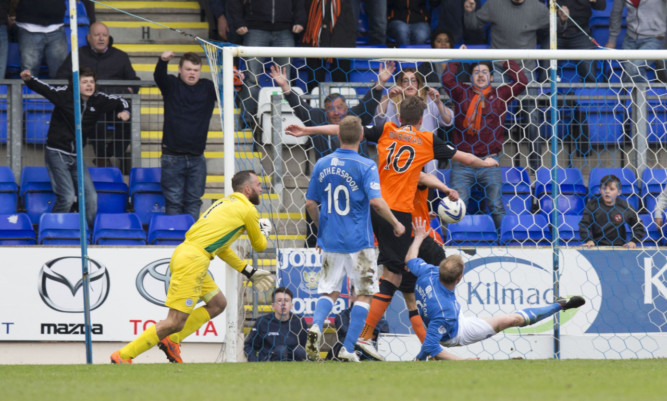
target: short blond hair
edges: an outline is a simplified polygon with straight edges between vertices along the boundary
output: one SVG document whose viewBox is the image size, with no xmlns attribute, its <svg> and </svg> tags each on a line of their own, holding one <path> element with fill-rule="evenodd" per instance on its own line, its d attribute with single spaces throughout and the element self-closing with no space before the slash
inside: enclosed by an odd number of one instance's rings
<svg viewBox="0 0 667 401">
<path fill-rule="evenodd" d="M 356 144 L 359 140 L 361 136 L 363 129 L 360 117 L 354 116 L 345 116 L 339 125 L 339 137 L 341 144 L 352 145 Z"/>
<path fill-rule="evenodd" d="M 464 263 L 463 258 L 459 255 L 451 255 L 442 261 L 439 265 L 439 277 L 440 281 L 444 284 L 454 284 L 459 277 L 463 273 L 464 269 Z"/>
</svg>

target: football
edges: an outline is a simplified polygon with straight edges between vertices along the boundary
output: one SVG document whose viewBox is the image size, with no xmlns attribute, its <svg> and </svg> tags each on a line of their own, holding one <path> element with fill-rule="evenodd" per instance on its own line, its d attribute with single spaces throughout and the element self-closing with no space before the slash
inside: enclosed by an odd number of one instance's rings
<svg viewBox="0 0 667 401">
<path fill-rule="evenodd" d="M 451 224 L 457 223 L 465 216 L 466 210 L 466 206 L 464 202 L 460 199 L 455 202 L 450 200 L 449 198 L 442 198 L 439 203 L 437 208 L 437 212 L 442 221 L 446 223 Z"/>
</svg>

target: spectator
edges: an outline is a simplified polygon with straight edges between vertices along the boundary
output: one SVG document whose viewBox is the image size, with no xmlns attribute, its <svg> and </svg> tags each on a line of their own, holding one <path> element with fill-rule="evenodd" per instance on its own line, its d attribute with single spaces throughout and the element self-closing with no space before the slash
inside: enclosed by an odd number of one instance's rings
<svg viewBox="0 0 667 401">
<path fill-rule="evenodd" d="M 666 33 L 666 20 L 667 16 L 665 0 L 636 0 L 622 1 L 618 0 L 613 3 L 610 19 L 609 38 L 606 47 L 611 48 L 616 48 L 616 44 L 621 28 L 623 9 L 627 7 L 627 15 L 626 19 L 627 29 L 622 45 L 623 49 L 630 49 L 653 50 L 662 49 Z M 623 81 L 636 83 L 647 82 L 646 70 L 647 66 L 647 60 L 632 60 L 623 62 Z"/>
<path fill-rule="evenodd" d="M 388 0 L 388 33 L 391 38 L 395 40 L 397 46 L 416 44 L 426 44 L 430 35 L 430 9 L 427 4 L 427 0 Z M 440 0 L 429 0 L 430 7 L 437 7 Z"/>
<path fill-rule="evenodd" d="M 71 79 L 69 85 L 61 87 L 53 87 L 33 77 L 28 68 L 19 74 L 27 86 L 48 99 L 55 107 L 50 121 L 45 152 L 45 163 L 56 198 L 52 213 L 69 213 L 74 203 L 78 190 L 77 184 L 76 141 L 75 137 L 74 104 Z M 121 98 L 96 91 L 96 81 L 94 72 L 83 66 L 80 71 L 80 82 L 81 102 L 83 109 L 81 116 L 81 126 L 84 140 L 91 134 L 97 121 L 109 110 L 115 110 L 119 119 L 126 121 L 130 118 L 127 102 Z M 86 218 L 89 226 L 92 227 L 97 213 L 97 195 L 88 170 L 84 165 L 84 183 Z"/>
<path fill-rule="evenodd" d="M 306 8 L 308 12 L 307 24 L 303 36 L 303 43 L 313 47 L 356 47 L 356 41 L 358 33 L 358 11 L 356 17 L 353 9 L 355 0 L 306 0 Z M 331 81 L 338 82 L 348 82 L 347 74 L 351 69 L 351 60 L 338 58 L 332 59 L 318 59 L 308 58 L 306 60 L 310 74 L 308 85 L 309 92 L 321 82 L 327 81 L 327 71 L 331 76 Z"/>
<path fill-rule="evenodd" d="M 87 45 L 79 47 L 79 65 L 93 69 L 98 80 L 139 80 L 127 53 L 114 47 L 107 25 L 97 21 L 90 26 L 90 30 L 86 37 Z M 112 166 L 110 157 L 116 157 L 119 167 L 124 174 L 128 174 L 131 166 L 130 159 L 126 155 L 130 146 L 131 130 L 131 124 L 116 120 L 113 112 L 108 114 L 103 121 L 98 122 L 93 140 L 91 140 L 96 155 L 95 164 L 100 167 Z M 107 93 L 120 95 L 138 93 L 139 86 L 115 86 L 110 85 L 99 88 Z M 71 52 L 60 66 L 56 78 L 68 79 L 72 73 Z M 106 142 L 107 137 L 113 138 L 110 142 Z"/>
<path fill-rule="evenodd" d="M 337 93 L 332 93 L 324 99 L 324 108 L 312 108 L 305 99 L 300 98 L 298 94 L 292 91 L 283 69 L 276 66 L 271 66 L 271 76 L 276 84 L 281 88 L 286 99 L 294 110 L 296 116 L 302 120 L 308 126 L 314 126 L 328 124 L 339 124 L 346 115 L 354 115 L 361 118 L 362 124 L 369 125 L 384 91 L 385 84 L 392 75 L 395 69 L 394 63 L 390 62 L 385 65 L 381 66 L 378 72 L 378 79 L 376 83 L 364 96 L 359 103 L 351 108 L 347 105 L 345 97 Z M 317 160 L 331 153 L 341 146 L 338 137 L 327 138 L 323 135 L 315 135 L 311 137 L 311 142 L 315 151 L 315 159 Z M 316 247 L 317 228 L 313 223 L 309 214 L 306 214 L 307 227 L 306 246 L 311 247 Z M 369 155 L 367 142 L 364 138 L 360 146 L 360 153 L 365 156 Z"/>
<path fill-rule="evenodd" d="M 635 248 L 642 240 L 646 234 L 645 230 L 635 211 L 631 208 L 626 200 L 619 198 L 620 193 L 620 179 L 614 175 L 607 175 L 600 180 L 600 195 L 589 200 L 586 205 L 579 226 L 580 235 L 584 248 L 591 248 L 595 246 L 622 246 L 626 248 Z M 631 227 L 632 233 L 632 240 L 626 241 L 627 234 L 625 224 Z"/>
<path fill-rule="evenodd" d="M 198 220 L 202 203 L 201 198 L 204 194 L 207 174 L 204 152 L 207 142 L 208 128 L 216 100 L 216 92 L 213 82 L 207 79 L 201 79 L 201 57 L 194 53 L 186 53 L 180 58 L 177 77 L 167 74 L 167 64 L 174 56 L 173 51 L 166 50 L 160 57 L 155 67 L 154 78 L 162 94 L 164 101 L 164 116 L 161 163 L 161 184 L 165 200 L 165 214 L 190 214 Z"/>
<path fill-rule="evenodd" d="M 351 5 L 353 13 L 354 21 L 359 21 L 360 17 L 360 6 L 363 1 L 365 11 L 368 21 L 368 25 L 369 45 L 386 45 L 387 25 L 387 0 L 351 0 Z"/>
<path fill-rule="evenodd" d="M 336 342 L 327 355 L 327 359 L 338 359 L 338 353 L 342 346 L 350 325 L 350 315 L 357 298 L 354 286 L 350 286 L 350 290 L 348 298 L 348 308 L 336 315 L 334 319 L 334 324 L 336 331 Z M 381 333 L 389 333 L 389 325 L 383 317 L 378 323 L 373 332 L 372 340 L 376 342 L 380 332 Z"/>
<path fill-rule="evenodd" d="M 384 96 L 377 109 L 374 121 L 374 125 L 381 126 L 387 122 L 392 122 L 399 126 L 400 115 L 399 117 L 400 104 L 406 99 L 413 96 L 418 96 L 424 101 L 426 105 L 421 122 L 420 131 L 426 131 L 437 132 L 439 127 L 444 129 L 453 125 L 454 119 L 454 114 L 452 110 L 444 105 L 438 90 L 426 86 L 422 75 L 417 73 L 415 68 L 410 67 L 402 69 L 397 75 L 395 79 L 396 85 L 389 90 L 387 95 Z M 428 164 L 425 172 L 431 172 L 438 169 L 438 162 L 434 160 Z"/>
<path fill-rule="evenodd" d="M 294 47 L 295 42 L 294 35 L 301 33 L 306 25 L 306 18 L 304 0 L 255 0 L 251 1 L 235 0 L 227 0 L 227 7 L 228 14 L 234 26 L 237 34 L 243 37 L 243 46 L 251 46 Z M 248 72 L 240 95 L 244 110 L 251 116 L 255 116 L 257 112 L 257 101 L 260 89 L 258 82 L 258 76 L 264 72 L 263 60 L 256 58 L 249 58 L 246 62 Z M 276 58 L 275 62 L 282 66 L 290 68 L 289 58 Z M 289 68 L 286 74 L 289 78 Z"/>
<path fill-rule="evenodd" d="M 248 362 L 271 361 L 301 361 L 306 360 L 305 346 L 307 338 L 307 324 L 302 317 L 291 313 L 293 296 L 291 290 L 285 287 L 279 287 L 273 292 L 272 299 L 274 313 L 261 316 L 255 323 L 244 343 L 244 351 Z"/>
<path fill-rule="evenodd" d="M 590 18 L 592 14 L 592 10 L 604 10 L 606 7 L 606 0 L 562 0 L 558 3 L 562 6 L 558 10 L 558 25 L 557 29 L 558 39 L 557 45 L 558 49 L 595 49 L 596 47 L 589 38 L 592 34 L 589 27 Z M 586 82 L 596 82 L 597 72 L 597 68 L 594 61 L 586 60 L 580 60 L 577 64 L 577 70 L 580 77 Z M 582 28 L 587 31 L 581 31 Z"/>
<path fill-rule="evenodd" d="M 5 79 L 8 57 L 9 42 L 8 29 L 9 16 L 10 0 L 0 0 L 0 79 Z"/>
<path fill-rule="evenodd" d="M 458 150 L 471 153 L 482 159 L 491 158 L 498 161 L 502 152 L 505 135 L 504 119 L 507 111 L 507 106 L 521 93 L 525 90 L 528 80 L 517 63 L 510 61 L 504 63 L 504 67 L 514 83 L 493 88 L 491 84 L 495 78 L 491 75 L 492 65 L 488 62 L 480 62 L 472 65 L 472 86 L 464 86 L 456 80 L 455 72 L 461 65 L 457 62 L 450 62 L 442 79 L 443 85 L 448 91 L 456 109 L 455 128 L 452 133 L 452 141 Z M 470 197 L 471 189 L 475 184 L 481 185 L 485 190 L 487 200 L 490 202 L 491 214 L 498 229 L 505 212 L 502 200 L 502 179 L 500 167 L 480 169 L 463 165 L 455 161 L 451 161 L 451 186 L 458 192 L 461 199 L 467 204 Z"/>
<path fill-rule="evenodd" d="M 428 236 L 427 223 L 422 221 L 414 225 L 414 240 L 408 250 L 405 258 L 407 269 L 417 276 L 416 291 L 419 309 L 427 328 L 426 338 L 417 357 L 418 360 L 425 360 L 429 357 L 440 360 L 453 360 L 464 359 L 448 352 L 444 347 L 466 346 L 486 339 L 510 327 L 522 327 L 534 324 L 555 314 L 560 311 L 580 307 L 586 303 L 582 296 L 574 296 L 570 298 L 558 298 L 545 306 L 540 306 L 523 309 L 512 313 L 482 318 L 462 315 L 460 305 L 456 298 L 455 288 L 463 280 L 464 268 L 463 258 L 459 255 L 452 255 L 435 265 L 426 262 L 417 256 L 422 240 Z M 480 358 L 467 358 L 475 360 Z"/>
<path fill-rule="evenodd" d="M 441 77 L 446 67 L 447 62 L 430 62 L 426 61 L 419 64 L 417 71 L 423 78 L 428 85 L 439 84 L 441 83 Z M 451 32 L 438 28 L 431 33 L 431 47 L 435 49 L 452 49 L 454 43 Z M 440 95 L 446 95 L 444 88 L 440 88 Z"/>
<path fill-rule="evenodd" d="M 466 28 L 477 29 L 483 28 L 486 24 L 490 24 L 491 30 L 491 38 L 490 49 L 536 49 L 538 32 L 549 27 L 549 12 L 544 3 L 537 0 L 489 0 L 479 9 L 475 11 L 476 4 L 474 0 L 466 0 L 464 4 L 464 21 Z M 533 171 L 542 165 L 541 160 L 541 145 L 537 126 L 540 119 L 540 112 L 534 99 L 539 93 L 538 88 L 532 88 L 527 91 L 531 98 L 524 100 L 522 106 L 529 118 L 527 133 L 524 138 L 528 140 L 530 149 L 528 154 L 529 166 Z M 522 60 L 523 73 L 531 80 L 537 79 L 537 64 L 535 60 Z M 495 80 L 499 84 L 513 81 L 511 76 L 504 75 L 500 73 L 501 66 L 496 63 Z"/>
<path fill-rule="evenodd" d="M 667 186 L 660 194 L 657 198 L 655 207 L 653 213 L 655 223 L 657 227 L 661 229 L 663 224 L 663 218 L 664 212 L 667 207 Z"/>
<path fill-rule="evenodd" d="M 16 23 L 18 30 L 19 49 L 21 57 L 21 70 L 29 69 L 32 76 L 38 76 L 43 57 L 45 58 L 49 69 L 49 77 L 55 77 L 59 68 L 67 54 L 67 42 L 63 23 L 67 4 L 63 1 L 43 0 L 22 0 L 17 4 L 16 15 Z"/>
</svg>

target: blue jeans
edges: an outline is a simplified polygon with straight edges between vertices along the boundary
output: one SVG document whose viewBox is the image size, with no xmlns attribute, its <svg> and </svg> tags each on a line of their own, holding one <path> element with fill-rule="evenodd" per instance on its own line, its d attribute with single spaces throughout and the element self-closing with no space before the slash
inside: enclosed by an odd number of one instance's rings
<svg viewBox="0 0 667 401">
<path fill-rule="evenodd" d="M 584 33 L 580 32 L 571 37 L 558 37 L 558 49 L 594 49 L 595 47 Z M 596 82 L 597 72 L 597 68 L 594 61 L 586 60 L 579 60 L 576 67 L 578 74 L 584 82 Z"/>
<path fill-rule="evenodd" d="M 386 45 L 387 27 L 387 0 L 351 0 L 351 4 L 353 11 L 354 20 L 359 22 L 360 10 L 360 2 L 364 2 L 366 14 L 368 19 L 369 27 L 369 45 Z"/>
<path fill-rule="evenodd" d="M 179 156 L 162 154 L 161 159 L 161 185 L 165 201 L 165 212 L 167 215 L 180 214 L 191 214 L 196 221 L 199 217 L 202 203 L 201 198 L 204 194 L 205 190 L 207 172 L 205 159 L 204 155 L 196 156 L 179 155 Z"/>
<path fill-rule="evenodd" d="M 56 200 L 51 213 L 69 213 L 76 199 L 76 195 L 78 191 L 77 168 L 76 157 L 46 148 L 45 151 L 45 163 L 56 198 Z M 86 217 L 89 226 L 92 230 L 97 210 L 97 195 L 88 168 L 84 162 L 84 186 Z"/>
<path fill-rule="evenodd" d="M 646 60 L 631 60 L 623 62 L 624 71 L 623 78 L 624 82 L 644 83 L 647 82 L 646 71 L 648 64 Z M 633 39 L 626 34 L 623 41 L 622 49 L 629 49 L 652 50 L 662 49 L 663 45 L 663 39 L 653 38 Z"/>
<path fill-rule="evenodd" d="M 0 79 L 4 79 L 5 77 L 8 58 L 8 36 L 7 25 L 0 25 Z"/>
<path fill-rule="evenodd" d="M 472 187 L 477 184 L 483 188 L 486 195 L 485 199 L 490 209 L 496 228 L 499 229 L 503 217 L 506 213 L 504 207 L 502 199 L 502 173 L 500 167 L 488 168 L 474 168 L 466 166 L 458 162 L 451 161 L 451 185 L 459 194 L 460 199 L 467 205 Z M 494 156 L 493 158 L 498 161 L 500 156 Z"/>
<path fill-rule="evenodd" d="M 20 27 L 18 34 L 19 48 L 21 56 L 21 70 L 29 69 L 34 77 L 38 76 L 43 57 L 45 57 L 49 70 L 49 77 L 55 78 L 57 71 L 69 53 L 64 28 L 62 27 L 55 31 L 48 33 L 32 33 Z"/>
<path fill-rule="evenodd" d="M 244 111 L 254 117 L 257 112 L 257 101 L 260 90 L 258 83 L 258 76 L 265 72 L 263 61 L 257 58 L 251 58 L 246 60 L 247 68 L 245 83 L 242 87 L 240 95 L 243 100 L 243 107 Z M 270 31 L 251 29 L 243 37 L 243 46 L 249 46 L 294 47 L 295 43 L 293 34 L 290 30 Z M 287 78 L 289 79 L 290 75 L 290 71 L 289 58 L 275 58 L 274 61 L 278 65 L 286 67 Z M 268 74 L 268 67 L 266 70 Z"/>
<path fill-rule="evenodd" d="M 395 40 L 398 46 L 412 44 L 425 44 L 429 39 L 431 30 L 429 24 L 425 22 L 408 24 L 399 20 L 394 20 L 388 23 L 388 35 Z"/>
</svg>

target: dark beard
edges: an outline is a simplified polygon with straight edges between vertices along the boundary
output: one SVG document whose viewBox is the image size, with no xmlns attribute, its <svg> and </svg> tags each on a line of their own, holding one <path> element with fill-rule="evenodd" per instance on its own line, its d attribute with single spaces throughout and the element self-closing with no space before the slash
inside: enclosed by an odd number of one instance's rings
<svg viewBox="0 0 667 401">
<path fill-rule="evenodd" d="M 255 205 L 259 205 L 260 204 L 260 200 L 259 195 L 255 192 L 252 193 L 252 194 L 248 196 L 249 201 L 253 204 Z"/>
</svg>

